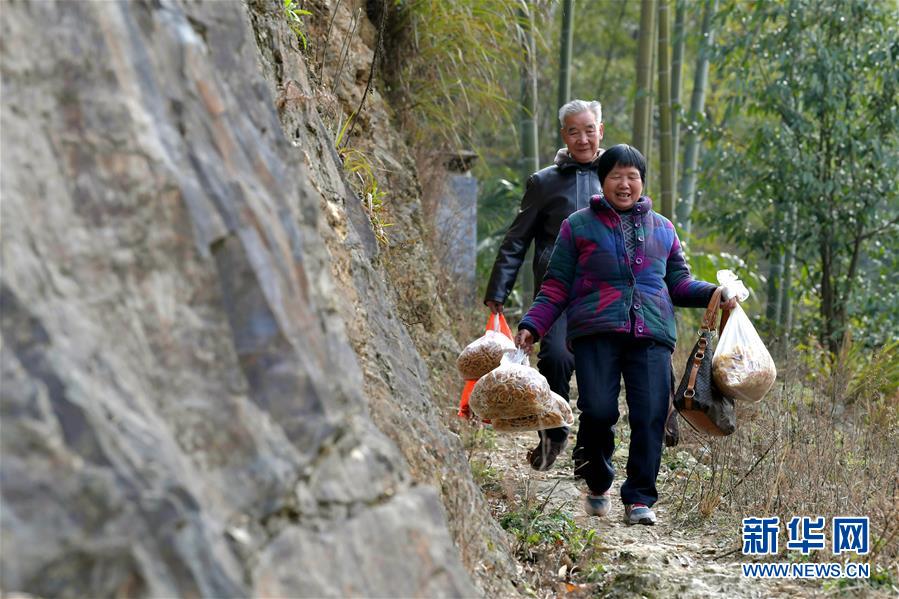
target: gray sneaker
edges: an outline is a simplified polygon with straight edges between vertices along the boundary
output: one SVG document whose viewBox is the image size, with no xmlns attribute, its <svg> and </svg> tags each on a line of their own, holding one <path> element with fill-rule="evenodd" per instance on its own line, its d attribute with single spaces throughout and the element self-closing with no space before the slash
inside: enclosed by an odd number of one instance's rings
<svg viewBox="0 0 899 599">
<path fill-rule="evenodd" d="M 599 495 L 593 495 L 588 493 L 585 499 L 585 510 L 588 515 L 603 517 L 607 516 L 609 514 L 611 507 L 610 489 L 604 493 Z"/>
<path fill-rule="evenodd" d="M 652 509 L 643 504 L 625 504 L 625 522 L 629 525 L 639 524 L 646 525 L 654 525 L 656 522 L 656 516 Z"/>
</svg>

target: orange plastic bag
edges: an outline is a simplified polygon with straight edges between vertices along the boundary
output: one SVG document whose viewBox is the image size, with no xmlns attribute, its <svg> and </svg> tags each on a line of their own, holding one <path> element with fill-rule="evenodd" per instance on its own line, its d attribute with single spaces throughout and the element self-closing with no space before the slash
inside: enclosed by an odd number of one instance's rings
<svg viewBox="0 0 899 599">
<path fill-rule="evenodd" d="M 460 402 L 458 416 L 464 418 L 469 418 L 471 415 L 471 411 L 469 406 L 470 396 L 473 389 L 477 381 L 471 380 L 466 381 L 460 398 Z"/>
<path fill-rule="evenodd" d="M 510 329 L 502 313 L 489 315 L 485 328 L 485 333 L 488 331 L 495 331 L 504 335 L 510 339 L 514 339 Z M 457 415 L 464 418 L 468 418 L 472 415 L 469 406 L 469 401 L 472 390 L 477 381 L 468 379 L 465 383 L 460 399 L 459 410 Z"/>
</svg>

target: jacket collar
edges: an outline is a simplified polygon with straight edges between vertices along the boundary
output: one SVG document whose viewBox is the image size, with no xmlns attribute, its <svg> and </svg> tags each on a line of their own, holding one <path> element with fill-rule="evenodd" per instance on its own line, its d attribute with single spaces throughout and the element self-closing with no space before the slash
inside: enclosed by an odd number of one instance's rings
<svg viewBox="0 0 899 599">
<path fill-rule="evenodd" d="M 608 202 L 602 194 L 593 195 L 590 201 L 590 208 L 599 213 L 602 210 L 617 212 Z M 633 207 L 634 212 L 639 213 L 648 213 L 652 208 L 652 200 L 647 196 L 641 196 L 635 203 Z"/>
<path fill-rule="evenodd" d="M 585 166 L 585 165 L 574 160 L 570 155 L 566 146 L 558 150 L 554 159 L 554 164 L 561 170 L 566 170 L 570 168 L 581 167 Z M 591 168 L 596 168 L 599 158 L 605 150 L 599 147 L 596 157 L 587 165 Z"/>
</svg>

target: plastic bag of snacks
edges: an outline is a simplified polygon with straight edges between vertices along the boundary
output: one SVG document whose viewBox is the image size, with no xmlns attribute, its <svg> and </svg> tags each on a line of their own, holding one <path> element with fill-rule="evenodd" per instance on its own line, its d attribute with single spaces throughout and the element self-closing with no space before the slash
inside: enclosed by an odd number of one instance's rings
<svg viewBox="0 0 899 599">
<path fill-rule="evenodd" d="M 502 313 L 490 315 L 485 326 L 485 331 L 498 331 L 511 341 L 512 339 L 512 333 Z M 477 379 L 472 380 L 466 380 L 463 390 L 460 396 L 459 409 L 457 415 L 463 418 L 467 418 L 471 417 L 471 411 L 469 405 L 470 396 Z M 514 348 L 514 342 L 512 342 L 512 348 Z"/>
<path fill-rule="evenodd" d="M 502 325 L 506 324 L 504 317 L 500 314 L 494 314 L 484 335 L 474 341 L 464 348 L 457 360 L 457 367 L 463 379 L 468 380 L 477 380 L 500 365 L 500 361 L 505 354 L 515 350 L 515 345 L 511 338 L 502 332 Z"/>
<path fill-rule="evenodd" d="M 776 380 L 776 366 L 769 352 L 743 309 L 738 305 L 731 313 L 721 333 L 712 360 L 712 376 L 716 385 L 724 396 L 746 401 L 760 401 L 770 389 Z M 748 292 L 733 291 L 735 285 L 745 291 L 740 281 L 729 271 L 719 271 L 718 276 L 719 282 L 725 286 L 724 297 L 737 295 L 741 302 L 748 296 Z"/>
<path fill-rule="evenodd" d="M 470 406 L 475 415 L 483 419 L 512 418 L 540 415 L 550 410 L 553 405 L 552 393 L 545 377 L 529 365 L 527 355 L 522 350 L 518 349 L 503 357 L 499 366 L 485 375 L 475 384 L 470 397 Z"/>
<path fill-rule="evenodd" d="M 510 418 L 498 418 L 491 421 L 493 428 L 499 432 L 535 431 L 573 425 L 574 417 L 568 401 L 551 391 L 552 405 L 550 409 L 540 414 Z"/>
</svg>

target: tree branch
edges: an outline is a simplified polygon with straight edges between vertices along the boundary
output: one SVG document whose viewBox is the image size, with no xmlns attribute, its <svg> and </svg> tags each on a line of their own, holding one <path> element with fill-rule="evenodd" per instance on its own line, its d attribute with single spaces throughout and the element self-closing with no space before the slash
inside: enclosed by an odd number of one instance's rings
<svg viewBox="0 0 899 599">
<path fill-rule="evenodd" d="M 897 225 L 899 225 L 899 215 L 883 225 L 869 231 L 862 233 L 859 237 L 860 241 L 864 241 Z"/>
</svg>

